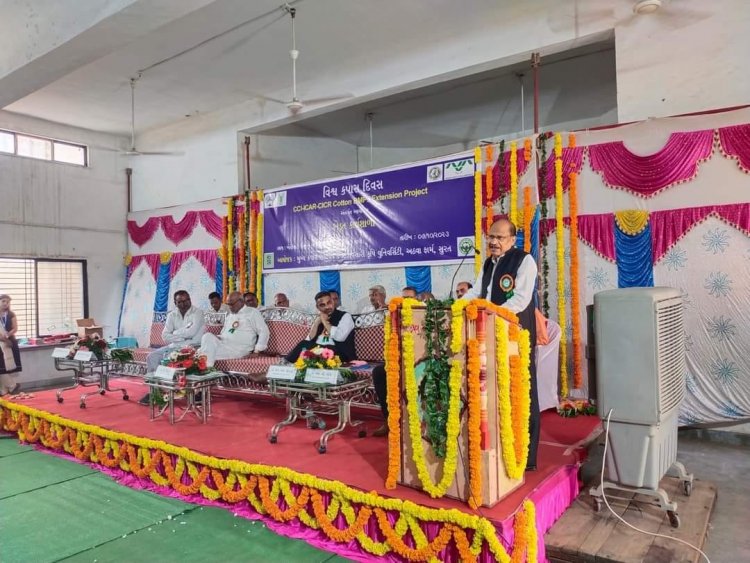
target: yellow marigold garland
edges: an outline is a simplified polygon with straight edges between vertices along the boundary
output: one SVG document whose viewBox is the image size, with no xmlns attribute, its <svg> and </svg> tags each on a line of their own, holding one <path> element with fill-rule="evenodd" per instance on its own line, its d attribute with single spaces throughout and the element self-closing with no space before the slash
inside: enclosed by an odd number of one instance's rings
<svg viewBox="0 0 750 563">
<path fill-rule="evenodd" d="M 570 186 L 569 191 L 570 237 L 570 275 L 571 297 L 571 314 L 573 349 L 573 384 L 575 389 L 580 389 L 582 385 L 582 356 L 580 310 L 579 281 L 578 227 L 577 196 L 577 173 L 573 171 L 569 173 Z M 571 133 L 571 139 L 575 145 L 575 137 Z"/>
<path fill-rule="evenodd" d="M 258 199 L 257 198 L 257 191 L 253 191 L 245 198 L 249 205 L 247 211 L 249 214 L 249 227 L 248 240 L 250 259 L 249 257 L 248 276 L 248 287 L 249 291 L 255 292 L 257 288 L 256 286 L 257 272 L 257 220 L 258 220 L 256 207 Z"/>
<path fill-rule="evenodd" d="M 387 319 L 385 362 L 387 384 L 388 424 L 389 431 L 388 436 L 388 470 L 385 485 L 388 490 L 395 489 L 400 471 L 400 458 L 401 446 L 400 423 L 401 416 L 399 395 L 400 391 L 400 353 L 399 342 L 396 323 L 392 324 L 391 315 L 396 312 L 403 299 L 399 297 L 391 299 L 389 303 Z"/>
<path fill-rule="evenodd" d="M 227 263 L 229 272 L 228 287 L 229 292 L 235 291 L 234 255 L 235 253 L 235 245 L 233 229 L 234 211 L 234 198 L 230 197 L 227 202 Z"/>
<path fill-rule="evenodd" d="M 257 231 L 255 243 L 257 245 L 256 258 L 256 292 L 259 303 L 263 303 L 263 286 L 262 282 L 263 268 L 263 214 L 259 213 L 257 217 Z"/>
<path fill-rule="evenodd" d="M 474 179 L 474 192 L 475 246 L 477 249 L 481 249 L 482 233 L 482 156 L 480 147 L 474 149 L 475 170 Z M 482 262 L 480 254 L 474 257 L 474 266 L 475 276 L 478 276 L 480 271 Z"/>
<path fill-rule="evenodd" d="M 566 333 L 566 302 L 564 290 L 565 273 L 564 252 L 563 190 L 563 180 L 562 141 L 561 136 L 558 132 L 554 139 L 555 165 L 555 187 L 556 225 L 557 283 L 558 305 L 558 322 L 561 328 L 562 337 L 559 346 L 560 376 L 560 395 L 564 398 L 568 396 L 567 342 Z"/>
<path fill-rule="evenodd" d="M 238 237 L 239 241 L 238 268 L 238 291 L 246 291 L 247 285 L 247 275 L 246 268 L 247 264 L 246 259 L 246 236 L 245 215 L 245 211 L 238 211 Z"/>
<path fill-rule="evenodd" d="M 521 561 L 525 552 L 528 561 L 536 561 L 536 532 L 533 502 L 527 500 L 516 516 L 516 537 L 510 557 L 500 542 L 493 524 L 484 517 L 464 513 L 457 510 L 434 509 L 353 489 L 342 483 L 318 478 L 289 469 L 211 457 L 160 441 L 137 437 L 70 420 L 26 406 L 0 400 L 0 428 L 17 433 L 20 439 L 70 453 L 77 458 L 128 471 L 137 477 L 187 492 L 196 491 L 209 498 L 235 503 L 247 500 L 259 514 L 290 520 L 293 513 L 303 522 L 314 522 L 307 509 L 311 504 L 317 527 L 335 541 L 348 542 L 355 538 L 370 553 L 380 556 L 392 551 L 407 559 L 423 561 L 435 558 L 453 540 L 463 561 L 475 561 L 485 542 L 497 562 L 510 563 L 511 559 Z M 364 526 L 373 513 L 386 542 L 363 541 Z M 440 533 L 428 543 L 418 522 L 442 523 Z M 333 525 L 339 510 L 344 516 L 349 528 L 343 530 Z M 401 515 L 395 526 L 390 524 L 386 511 L 398 511 Z M 410 531 L 417 548 L 407 546 L 402 537 Z M 282 496 L 287 508 L 272 508 L 269 502 L 275 502 Z M 331 494 L 328 510 L 323 508 L 322 491 Z M 300 487 L 300 493 L 296 495 L 290 489 L 291 482 Z M 186 469 L 193 482 L 182 483 Z M 470 544 L 465 529 L 473 529 L 473 538 Z M 351 503 L 361 505 L 356 516 Z M 305 496 L 310 500 L 303 508 L 302 500 Z M 212 476 L 213 486 L 209 486 L 208 475 Z M 178 459 L 175 466 L 172 462 L 172 455 Z M 168 476 L 159 473 L 160 466 Z"/>
<path fill-rule="evenodd" d="M 510 219 L 513 224 L 517 226 L 518 224 L 518 182 L 517 153 L 517 145 L 515 141 L 510 142 Z"/>
<path fill-rule="evenodd" d="M 499 430 L 503 460 L 508 477 L 515 480 L 523 478 L 528 456 L 529 434 L 529 422 L 530 402 L 528 369 L 524 372 L 517 363 L 509 360 L 508 353 L 509 331 L 506 322 L 495 321 L 496 353 L 496 373 L 498 389 L 499 411 Z M 521 349 L 519 344 L 519 353 L 523 353 Z M 524 386 L 524 373 L 526 374 Z M 526 389 L 525 396 L 522 392 Z M 512 368 L 516 368 L 515 374 Z"/>
<path fill-rule="evenodd" d="M 460 352 L 464 342 L 463 325 L 463 310 L 469 305 L 469 301 L 462 299 L 457 299 L 451 306 L 451 350 L 454 355 Z"/>
</svg>

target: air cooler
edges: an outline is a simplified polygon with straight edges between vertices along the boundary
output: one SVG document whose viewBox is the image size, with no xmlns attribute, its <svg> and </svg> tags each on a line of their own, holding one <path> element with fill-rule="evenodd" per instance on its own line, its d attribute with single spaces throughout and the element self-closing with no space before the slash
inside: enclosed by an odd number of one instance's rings
<svg viewBox="0 0 750 563">
<path fill-rule="evenodd" d="M 591 492 L 600 509 L 601 489 L 610 488 L 636 492 L 654 497 L 657 505 L 668 511 L 673 526 L 679 525 L 675 506 L 658 484 L 666 473 L 681 478 L 685 494 L 691 494 L 692 477 L 676 459 L 677 447 L 677 428 L 679 408 L 684 396 L 686 369 L 682 295 L 679 290 L 666 287 L 617 289 L 597 293 L 594 297 L 594 321 L 598 411 L 604 420 L 611 409 L 609 429 L 609 446 L 606 460 L 607 480 Z"/>
</svg>

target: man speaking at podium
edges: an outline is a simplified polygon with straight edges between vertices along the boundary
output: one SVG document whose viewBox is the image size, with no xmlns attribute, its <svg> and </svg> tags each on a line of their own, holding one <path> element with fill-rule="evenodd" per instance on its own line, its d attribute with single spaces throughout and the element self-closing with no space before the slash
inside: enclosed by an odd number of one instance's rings
<svg viewBox="0 0 750 563">
<path fill-rule="evenodd" d="M 484 298 L 511 311 L 518 316 L 521 327 L 529 331 L 531 347 L 530 368 L 530 418 L 529 425 L 530 439 L 527 466 L 527 470 L 536 470 L 540 415 L 537 391 L 535 354 L 536 332 L 535 306 L 533 297 L 537 275 L 537 267 L 531 255 L 515 247 L 516 239 L 516 226 L 506 217 L 501 217 L 493 223 L 487 236 L 489 255 L 473 287 L 464 295 L 464 299 Z"/>
</svg>

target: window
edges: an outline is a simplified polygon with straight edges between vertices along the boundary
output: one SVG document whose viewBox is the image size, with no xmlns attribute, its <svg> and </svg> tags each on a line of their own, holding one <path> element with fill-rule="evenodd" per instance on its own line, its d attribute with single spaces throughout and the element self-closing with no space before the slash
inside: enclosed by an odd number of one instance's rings
<svg viewBox="0 0 750 563">
<path fill-rule="evenodd" d="M 18 337 L 33 337 L 76 332 L 76 320 L 87 317 L 88 312 L 86 274 L 86 260 L 29 259 L 9 258 L 0 257 L 0 293 L 7 293 L 12 297 L 11 308 L 15 313 L 18 321 Z"/>
<path fill-rule="evenodd" d="M 0 152 L 33 158 L 82 166 L 88 166 L 88 150 L 86 146 L 68 142 L 8 131 L 0 130 Z"/>
</svg>

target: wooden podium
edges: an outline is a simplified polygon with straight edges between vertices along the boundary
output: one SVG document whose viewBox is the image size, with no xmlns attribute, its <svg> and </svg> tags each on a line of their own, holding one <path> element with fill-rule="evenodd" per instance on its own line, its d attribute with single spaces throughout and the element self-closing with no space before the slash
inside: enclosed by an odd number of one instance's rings
<svg viewBox="0 0 750 563">
<path fill-rule="evenodd" d="M 467 502 L 470 497 L 469 474 L 469 446 L 467 393 L 466 344 L 471 338 L 476 338 L 479 332 L 483 332 L 483 338 L 479 338 L 479 357 L 484 359 L 480 376 L 481 432 L 481 448 L 482 506 L 491 507 L 523 483 L 523 478 L 512 480 L 506 471 L 502 454 L 498 415 L 500 408 L 496 370 L 496 349 L 495 323 L 508 323 L 502 317 L 480 307 L 478 319 L 468 320 L 464 309 L 462 325 L 464 333 L 463 344 L 460 351 L 451 357 L 460 361 L 462 368 L 460 421 L 460 431 L 458 439 L 458 461 L 454 478 L 445 495 Z M 402 363 L 400 396 L 401 412 L 401 460 L 399 484 L 423 490 L 413 458 L 413 449 L 409 429 L 409 416 L 406 406 L 406 395 L 404 385 L 405 369 Z M 403 342 L 403 334 L 408 331 L 414 336 L 415 375 L 418 387 L 423 375 L 418 366 L 426 356 L 426 342 L 422 327 L 426 311 L 424 307 L 413 307 L 412 312 L 412 324 L 404 327 L 401 308 L 391 317 L 398 323 L 399 347 Z M 434 484 L 443 476 L 443 460 L 435 455 L 430 443 L 423 437 L 423 450 L 428 472 Z M 508 356 L 518 355 L 518 346 L 516 342 L 508 341 Z M 450 325 L 451 311 L 446 310 L 446 323 Z"/>
</svg>

